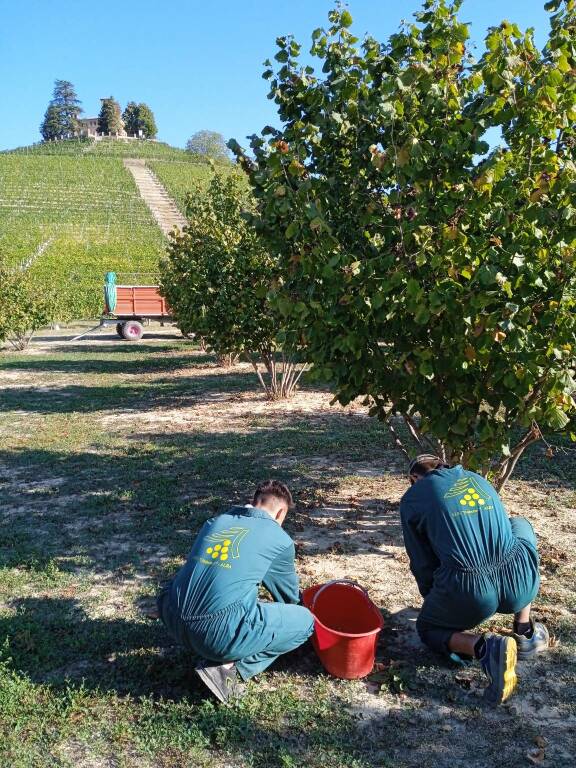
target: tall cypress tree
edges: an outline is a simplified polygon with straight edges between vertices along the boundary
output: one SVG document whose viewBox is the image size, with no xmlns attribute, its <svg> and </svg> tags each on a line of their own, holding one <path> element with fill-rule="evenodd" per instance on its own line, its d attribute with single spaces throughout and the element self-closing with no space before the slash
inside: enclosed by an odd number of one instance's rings
<svg viewBox="0 0 576 768">
<path fill-rule="evenodd" d="M 64 138 L 75 134 L 78 128 L 78 118 L 82 111 L 81 102 L 78 98 L 73 85 L 70 81 L 56 80 L 54 86 L 53 95 L 45 114 L 44 119 L 40 127 L 40 131 L 44 140 Z"/>
<path fill-rule="evenodd" d="M 117 134 L 122 131 L 123 125 L 120 107 L 117 101 L 111 96 L 109 98 L 103 99 L 101 108 L 98 119 L 98 132 L 102 134 Z"/>
</svg>

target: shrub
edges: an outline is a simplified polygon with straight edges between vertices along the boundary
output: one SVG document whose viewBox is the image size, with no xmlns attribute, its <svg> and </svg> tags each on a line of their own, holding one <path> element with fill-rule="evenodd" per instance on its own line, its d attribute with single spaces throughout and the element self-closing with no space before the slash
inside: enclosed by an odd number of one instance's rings
<svg viewBox="0 0 576 768">
<path fill-rule="evenodd" d="M 11 346 L 18 350 L 23 350 L 29 343 L 35 331 L 49 323 L 52 319 L 54 307 L 54 299 L 38 284 L 32 280 L 27 270 L 10 269 L 5 265 L 0 256 L 0 343 L 8 341 Z"/>
<path fill-rule="evenodd" d="M 276 338 L 280 329 L 278 317 L 268 303 L 267 294 L 277 274 L 275 262 L 264 248 L 255 230 L 247 223 L 244 212 L 253 205 L 248 191 L 237 175 L 223 175 L 214 174 L 205 196 L 189 195 L 187 202 L 188 227 L 172 237 L 167 257 L 161 266 L 161 287 L 183 333 L 196 333 L 220 357 L 242 355 L 250 361 L 267 396 L 272 400 L 293 394 L 302 371 L 293 357 L 277 350 Z M 264 363 L 265 375 L 260 369 L 258 362 Z"/>
</svg>

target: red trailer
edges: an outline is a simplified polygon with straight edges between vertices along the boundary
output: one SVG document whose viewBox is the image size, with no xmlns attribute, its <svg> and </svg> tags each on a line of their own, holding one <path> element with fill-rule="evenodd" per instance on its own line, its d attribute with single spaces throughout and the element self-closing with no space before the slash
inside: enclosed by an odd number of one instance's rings
<svg viewBox="0 0 576 768">
<path fill-rule="evenodd" d="M 142 337 L 144 329 L 142 324 L 146 320 L 156 320 L 162 323 L 173 321 L 165 299 L 159 292 L 159 286 L 135 285 L 116 285 L 116 304 L 113 315 L 102 316 L 101 325 L 116 325 L 117 334 L 128 340 L 137 341 Z"/>
<path fill-rule="evenodd" d="M 104 306 L 99 325 L 75 337 L 70 341 L 76 341 L 92 333 L 99 327 L 115 326 L 119 336 L 130 341 L 137 341 L 142 338 L 144 331 L 144 322 L 151 320 L 155 320 L 161 323 L 172 322 L 171 312 L 157 285 L 116 285 L 116 275 L 112 272 L 107 272 L 104 290 Z"/>
</svg>

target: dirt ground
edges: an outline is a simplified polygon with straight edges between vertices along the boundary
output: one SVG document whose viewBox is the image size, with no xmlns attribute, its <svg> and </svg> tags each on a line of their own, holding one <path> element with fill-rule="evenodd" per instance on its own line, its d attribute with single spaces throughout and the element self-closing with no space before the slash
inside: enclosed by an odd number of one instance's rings
<svg viewBox="0 0 576 768">
<path fill-rule="evenodd" d="M 249 367 L 217 368 L 211 358 L 179 340 L 174 328 L 154 328 L 138 348 L 102 332 L 71 344 L 71 329 L 45 333 L 24 354 L 0 358 L 0 497 L 2 526 L 14 525 L 14 542 L 0 547 L 10 578 L 0 582 L 0 618 L 9 618 L 39 596 L 62 601 L 74 599 L 91 622 L 134 620 L 145 625 L 157 584 L 181 563 L 199 523 L 208 515 L 244 498 L 261 472 L 286 479 L 296 491 L 297 507 L 286 527 L 296 542 L 299 573 L 304 587 L 334 579 L 353 579 L 366 587 L 386 620 L 378 650 L 378 672 L 366 681 L 339 683 L 328 680 L 324 695 L 342 701 L 352 722 L 354 763 L 332 757 L 332 765 L 385 766 L 572 766 L 576 764 L 575 586 L 576 496 L 573 457 L 561 453 L 550 462 L 538 446 L 524 459 L 502 495 L 510 513 L 528 516 L 537 532 L 542 558 L 542 588 L 534 613 L 547 622 L 555 636 L 555 648 L 535 662 L 519 665 L 520 684 L 517 694 L 500 709 L 487 708 L 482 700 L 483 678 L 476 666 L 461 669 L 434 656 L 421 646 L 414 628 L 420 600 L 403 547 L 398 508 L 406 487 L 404 459 L 391 449 L 386 435 L 358 403 L 346 408 L 330 405 L 331 394 L 306 385 L 290 403 L 267 403 L 255 387 Z M 19 636 L 15 656 L 21 670 L 41 684 L 103 675 L 123 654 L 117 651 L 95 658 L 74 652 L 72 658 L 29 663 Z M 321 674 L 312 651 L 304 650 L 251 685 L 266 693 L 292 685 L 305 691 L 307 675 Z M 122 762 L 111 762 L 69 736 L 53 746 L 54 765 L 131 765 L 128 749 Z M 56 571 L 52 585 L 35 577 L 47 567 L 9 558 L 14 549 L 39 559 L 42 549 Z M 215 765 L 264 765 L 239 747 L 237 752 L 211 752 Z M 270 765 L 312 765 L 306 744 L 286 757 L 267 758 Z M 139 474 L 145 461 L 152 461 L 164 484 L 159 490 Z M 160 658 L 175 651 L 169 639 L 161 634 L 155 654 Z M 487 626 L 509 629 L 510 617 L 496 616 Z M 136 751 L 142 765 L 168 765 Z M 160 506 L 161 531 L 150 521 Z"/>
</svg>

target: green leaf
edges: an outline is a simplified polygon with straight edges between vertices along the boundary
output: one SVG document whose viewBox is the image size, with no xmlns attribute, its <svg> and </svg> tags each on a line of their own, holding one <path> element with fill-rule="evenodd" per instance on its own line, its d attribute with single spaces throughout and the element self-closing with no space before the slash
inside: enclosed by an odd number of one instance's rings
<svg viewBox="0 0 576 768">
<path fill-rule="evenodd" d="M 298 222 L 294 221 L 288 225 L 285 231 L 285 238 L 290 239 L 297 235 L 299 231 L 299 226 Z"/>
<path fill-rule="evenodd" d="M 555 430 L 562 430 L 570 423 L 570 419 L 568 415 L 559 407 L 554 407 L 548 414 L 548 423 L 551 428 Z"/>
<path fill-rule="evenodd" d="M 347 28 L 351 26 L 353 22 L 353 19 L 349 11 L 345 10 L 346 11 L 343 11 L 340 17 L 340 21 L 343 27 Z"/>
</svg>

